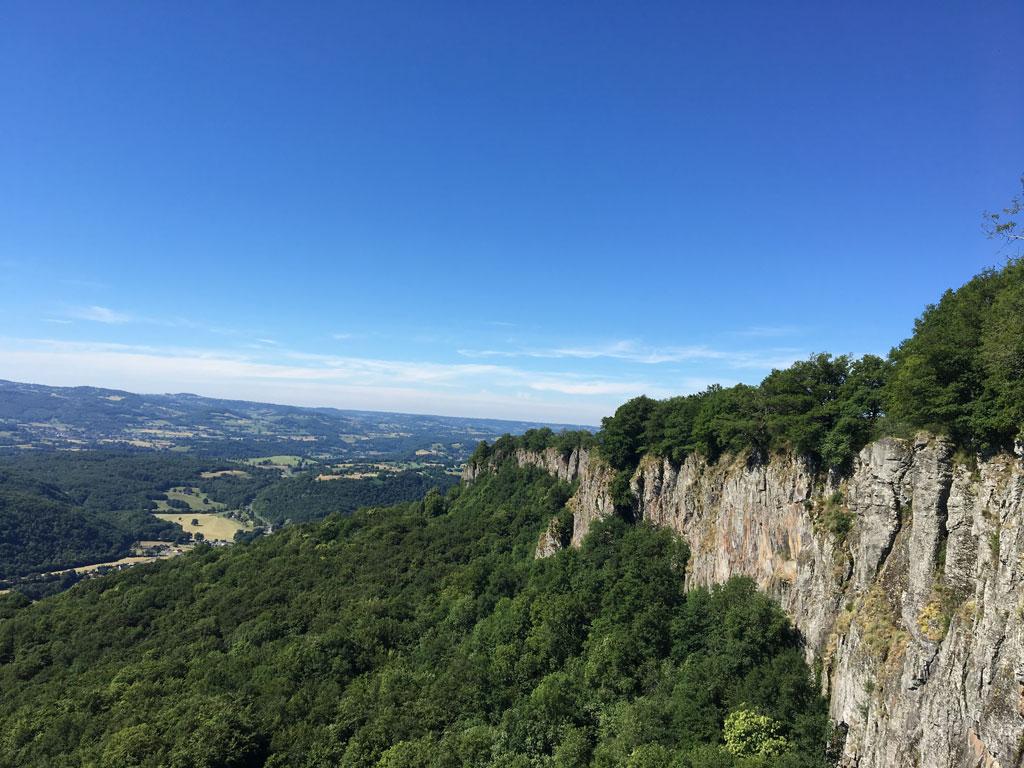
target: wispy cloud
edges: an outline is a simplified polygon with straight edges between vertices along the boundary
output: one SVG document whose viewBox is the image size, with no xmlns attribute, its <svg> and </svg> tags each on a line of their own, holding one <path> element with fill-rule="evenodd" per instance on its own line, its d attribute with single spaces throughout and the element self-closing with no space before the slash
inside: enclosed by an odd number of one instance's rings
<svg viewBox="0 0 1024 768">
<path fill-rule="evenodd" d="M 72 318 L 96 322 L 106 324 L 124 324 L 132 321 L 133 317 L 129 314 L 111 309 L 107 307 L 95 305 L 70 309 L 67 315 Z"/>
<path fill-rule="evenodd" d="M 731 350 L 705 345 L 657 347 L 630 340 L 588 345 L 461 350 L 461 358 L 398 359 L 294 350 L 257 331 L 217 348 L 157 346 L 90 341 L 0 338 L 0 377 L 54 384 L 88 384 L 140 391 L 192 391 L 200 394 L 312 405 L 533 419 L 594 424 L 628 398 L 641 394 L 662 397 L 699 391 L 714 382 L 728 384 L 787 365 L 805 355 L 795 349 Z M 83 314 L 97 322 L 116 322 L 134 315 L 102 307 L 89 307 Z M 417 346 L 418 353 L 427 355 L 428 346 Z M 582 364 L 595 359 L 599 364 Z"/>
<path fill-rule="evenodd" d="M 163 317 L 144 315 L 129 311 L 98 305 L 89 305 L 85 306 L 73 306 L 64 312 L 66 318 L 93 322 L 110 325 L 136 324 L 174 328 L 201 329 L 214 333 L 231 334 L 238 334 L 235 330 L 210 327 L 191 319 L 179 316 Z"/>
<path fill-rule="evenodd" d="M 594 359 L 603 358 L 620 360 L 647 365 L 701 361 L 717 361 L 733 368 L 769 369 L 775 367 L 784 367 L 803 356 L 800 350 L 787 348 L 762 350 L 726 350 L 703 345 L 663 347 L 651 347 L 628 339 L 597 345 L 568 346 L 545 348 L 518 348 L 506 350 L 492 349 L 459 349 L 457 353 L 468 358 L 529 358 L 552 359 Z"/>
</svg>

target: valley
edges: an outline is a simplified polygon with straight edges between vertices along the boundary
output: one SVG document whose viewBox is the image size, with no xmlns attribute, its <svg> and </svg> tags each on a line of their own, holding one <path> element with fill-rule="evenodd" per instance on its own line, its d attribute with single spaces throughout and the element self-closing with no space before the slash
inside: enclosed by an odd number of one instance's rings
<svg viewBox="0 0 1024 768">
<path fill-rule="evenodd" d="M 175 546 L 199 541 L 220 545 L 263 534 L 289 522 L 316 520 L 333 512 L 350 513 L 360 506 L 393 503 L 420 497 L 433 486 L 443 490 L 456 483 L 463 462 L 476 438 L 531 426 L 524 423 L 335 411 L 209 400 L 192 396 L 147 396 L 87 388 L 66 389 L 0 382 L 0 420 L 7 443 L 0 444 L 0 589 L 22 589 L 36 597 L 74 583 L 58 576 L 104 565 L 130 563 L 141 542 L 156 541 Z"/>
</svg>

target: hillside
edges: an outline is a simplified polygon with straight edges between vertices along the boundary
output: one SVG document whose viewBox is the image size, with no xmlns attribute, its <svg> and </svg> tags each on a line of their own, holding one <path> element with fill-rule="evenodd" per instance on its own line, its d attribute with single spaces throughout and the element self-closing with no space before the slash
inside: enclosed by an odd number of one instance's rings
<svg viewBox="0 0 1024 768">
<path fill-rule="evenodd" d="M 189 512 L 181 521 L 187 525 L 195 514 L 217 513 L 209 522 L 222 525 L 221 538 L 230 538 L 230 529 L 248 530 L 322 518 L 333 512 L 351 512 L 361 506 L 389 504 L 421 498 L 430 488 L 446 489 L 456 482 L 459 466 L 480 439 L 535 427 L 533 423 L 302 408 L 182 395 L 141 395 L 92 387 L 64 388 L 0 381 L 0 590 L 15 585 L 35 596 L 61 585 L 53 576 L 40 585 L 34 575 L 75 567 L 115 561 L 140 552 L 140 542 L 182 542 L 190 538 L 176 519 L 161 520 L 153 513 Z"/>
<path fill-rule="evenodd" d="M 611 520 L 598 526 L 583 548 L 540 561 L 532 555 L 541 528 L 562 509 L 571 488 L 543 473 L 506 463 L 482 480 L 421 503 L 366 511 L 307 527 L 292 527 L 253 543 L 222 550 L 203 548 L 181 558 L 78 585 L 63 595 L 27 607 L 17 597 L 0 601 L 0 765 L 19 766 L 494 766 L 824 766 L 827 720 L 797 637 L 777 607 L 742 580 L 714 590 L 683 591 L 687 552 L 670 533 Z"/>
</svg>

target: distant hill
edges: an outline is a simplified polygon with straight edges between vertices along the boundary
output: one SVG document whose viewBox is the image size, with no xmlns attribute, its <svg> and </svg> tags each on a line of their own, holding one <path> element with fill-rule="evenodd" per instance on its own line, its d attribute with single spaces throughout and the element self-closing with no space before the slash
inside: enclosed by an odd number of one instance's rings
<svg viewBox="0 0 1024 768">
<path fill-rule="evenodd" d="M 145 395 L 91 387 L 55 387 L 0 380 L 0 450 L 133 447 L 138 449 L 192 451 L 228 459 L 284 454 L 324 459 L 378 459 L 401 460 L 428 454 L 438 461 L 463 462 L 481 439 L 493 439 L 505 433 L 519 434 L 533 427 L 548 426 L 556 430 L 581 428 L 577 425 L 541 424 L 528 422 L 301 407 L 208 398 L 190 394 Z"/>
</svg>

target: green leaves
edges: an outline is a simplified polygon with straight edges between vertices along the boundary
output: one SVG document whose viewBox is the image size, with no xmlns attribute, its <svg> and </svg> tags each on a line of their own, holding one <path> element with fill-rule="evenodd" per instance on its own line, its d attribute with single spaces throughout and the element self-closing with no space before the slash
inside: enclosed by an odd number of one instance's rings
<svg viewBox="0 0 1024 768">
<path fill-rule="evenodd" d="M 782 735 L 783 729 L 782 724 L 766 716 L 747 709 L 739 709 L 729 714 L 726 718 L 723 730 L 726 750 L 731 754 L 738 757 L 778 757 L 789 749 L 789 741 Z"/>
<path fill-rule="evenodd" d="M 1014 439 L 1024 430 L 1024 261 L 1010 261 L 1002 270 L 986 270 L 956 291 L 947 291 L 938 304 L 928 307 L 915 324 L 915 334 L 891 353 L 895 371 L 886 390 L 886 405 L 894 428 L 925 429 L 946 434 L 969 450 L 987 453 L 1012 449 Z"/>
</svg>

